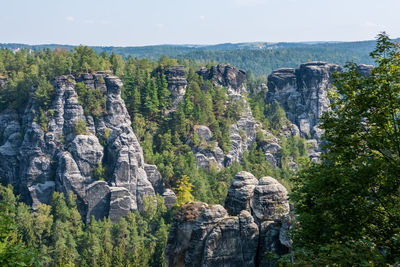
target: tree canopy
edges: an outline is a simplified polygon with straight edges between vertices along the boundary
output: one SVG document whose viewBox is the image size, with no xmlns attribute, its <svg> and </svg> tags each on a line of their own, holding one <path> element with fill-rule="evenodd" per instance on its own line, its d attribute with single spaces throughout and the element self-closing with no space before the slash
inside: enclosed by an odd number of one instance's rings
<svg viewBox="0 0 400 267">
<path fill-rule="evenodd" d="M 335 81 L 336 90 L 333 94 L 332 110 L 323 116 L 321 128 L 325 130 L 324 137 L 326 141 L 325 150 L 320 164 L 315 164 L 300 172 L 295 181 L 295 187 L 290 197 L 295 204 L 298 224 L 294 230 L 295 258 L 299 264 L 314 265 L 320 266 L 334 263 L 342 266 L 366 266 L 392 264 L 400 261 L 400 49 L 399 44 L 393 42 L 383 33 L 378 36 L 376 48 L 371 54 L 377 65 L 369 74 L 361 73 L 356 64 L 348 64 L 344 72 L 336 76 Z"/>
</svg>

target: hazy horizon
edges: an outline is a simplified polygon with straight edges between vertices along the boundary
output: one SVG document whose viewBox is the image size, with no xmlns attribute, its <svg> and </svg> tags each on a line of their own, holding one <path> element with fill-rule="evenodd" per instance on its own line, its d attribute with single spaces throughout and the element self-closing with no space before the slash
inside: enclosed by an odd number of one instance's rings
<svg viewBox="0 0 400 267">
<path fill-rule="evenodd" d="M 373 40 L 379 32 L 385 31 L 393 38 L 400 37 L 400 18 L 397 13 L 400 8 L 400 1 L 392 0 L 375 1 L 371 0 L 334 0 L 319 1 L 315 0 L 206 0 L 202 1 L 180 0 L 163 1 L 159 0 L 139 1 L 117 0 L 111 3 L 105 0 L 67 1 L 40 0 L 36 1 L 23 0 L 19 1 L 8 1 L 2 4 L 4 12 L 0 19 L 0 23 L 7 26 L 0 28 L 0 43 L 20 43 L 33 45 L 44 44 L 103 46 L 117 46 L 180 45 L 211 45 L 225 43 L 276 42 L 319 42 L 334 41 L 341 42 Z"/>
</svg>

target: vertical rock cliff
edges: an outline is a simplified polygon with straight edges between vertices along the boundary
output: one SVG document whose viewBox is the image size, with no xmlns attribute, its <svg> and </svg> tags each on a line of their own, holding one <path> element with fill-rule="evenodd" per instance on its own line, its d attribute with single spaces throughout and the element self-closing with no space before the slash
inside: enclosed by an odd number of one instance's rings
<svg viewBox="0 0 400 267">
<path fill-rule="evenodd" d="M 131 127 L 131 120 L 121 96 L 122 82 L 116 77 L 100 72 L 94 74 L 84 74 L 76 78 L 71 75 L 56 77 L 52 82 L 54 89 L 54 96 L 50 107 L 51 113 L 45 127 L 38 122 L 39 107 L 34 98 L 30 99 L 22 118 L 9 110 L 0 114 L 0 173 L 7 182 L 13 184 L 24 200 L 35 208 L 40 203 L 50 203 L 53 191 L 67 192 L 71 190 L 78 196 L 78 209 L 84 218 L 109 216 L 113 221 L 133 210 L 141 210 L 144 196 L 155 196 L 155 192 L 165 196 L 169 204 L 174 203 L 174 194 L 164 188 L 160 175 L 155 166 L 144 164 L 142 149 Z M 79 103 L 75 86 L 77 81 L 84 83 L 89 90 L 100 90 L 106 99 L 105 109 L 101 116 L 85 115 L 83 107 Z M 94 174 L 99 165 L 105 166 L 108 181 L 98 180 Z M 75 131 L 77 125 L 82 122 L 87 125 L 85 133 Z"/>
<path fill-rule="evenodd" d="M 291 246 L 291 240 L 287 237 L 287 232 L 290 227 L 289 203 L 286 189 L 281 184 L 271 177 L 263 177 L 258 180 L 249 172 L 239 172 L 233 180 L 225 203 L 225 208 L 220 205 L 210 205 L 200 202 L 192 202 L 182 206 L 176 214 L 169 233 L 165 254 L 166 253 L 167 266 L 200 266 L 204 267 L 217 266 L 273 266 L 275 265 L 264 256 L 267 251 L 282 255 L 288 253 Z"/>
</svg>

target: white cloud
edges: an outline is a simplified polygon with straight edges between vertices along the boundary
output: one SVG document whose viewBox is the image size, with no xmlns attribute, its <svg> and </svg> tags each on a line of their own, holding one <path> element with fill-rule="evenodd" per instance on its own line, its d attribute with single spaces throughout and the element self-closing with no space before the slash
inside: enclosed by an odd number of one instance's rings
<svg viewBox="0 0 400 267">
<path fill-rule="evenodd" d="M 76 19 L 75 18 L 71 16 L 69 16 L 65 17 L 66 20 L 70 22 L 72 22 Z"/>
<path fill-rule="evenodd" d="M 203 15 L 202 15 L 198 17 L 200 18 L 199 19 L 202 21 L 203 21 L 207 18 Z"/>
<path fill-rule="evenodd" d="M 161 23 L 159 23 L 155 25 L 158 29 L 162 29 L 165 28 L 165 25 Z"/>
</svg>

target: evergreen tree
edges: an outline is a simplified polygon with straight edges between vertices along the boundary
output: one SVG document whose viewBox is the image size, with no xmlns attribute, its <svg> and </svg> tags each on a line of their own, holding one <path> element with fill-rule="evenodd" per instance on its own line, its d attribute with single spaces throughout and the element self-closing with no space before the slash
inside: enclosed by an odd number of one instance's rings
<svg viewBox="0 0 400 267">
<path fill-rule="evenodd" d="M 322 121 L 322 127 L 325 131 L 324 137 L 327 142 L 321 164 L 315 164 L 300 173 L 291 198 L 296 204 L 296 212 L 298 216 L 298 226 L 294 232 L 295 258 L 300 265 L 326 265 L 334 262 L 339 265 L 348 266 L 374 265 L 382 266 L 399 262 L 400 258 L 400 137 L 400 60 L 400 49 L 398 44 L 391 42 L 387 35 L 379 34 L 377 42 L 377 48 L 370 54 L 377 64 L 369 76 L 359 72 L 355 64 L 347 64 L 347 71 L 337 76 L 336 81 L 337 94 L 333 96 L 332 112 L 325 114 Z"/>
</svg>

